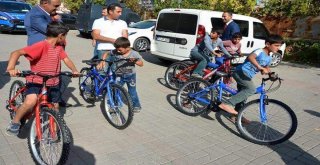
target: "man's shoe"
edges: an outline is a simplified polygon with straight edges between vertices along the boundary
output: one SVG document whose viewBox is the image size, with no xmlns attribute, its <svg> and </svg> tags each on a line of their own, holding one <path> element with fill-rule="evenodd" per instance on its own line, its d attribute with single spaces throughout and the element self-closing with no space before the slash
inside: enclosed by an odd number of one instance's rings
<svg viewBox="0 0 320 165">
<path fill-rule="evenodd" d="M 20 128 L 21 124 L 19 123 L 13 123 L 12 120 L 6 130 L 6 132 L 8 135 L 12 135 L 17 136 L 19 133 Z"/>
<path fill-rule="evenodd" d="M 73 105 L 68 103 L 67 103 L 63 101 L 61 102 L 59 102 L 59 106 L 64 107 L 71 107 Z"/>
</svg>

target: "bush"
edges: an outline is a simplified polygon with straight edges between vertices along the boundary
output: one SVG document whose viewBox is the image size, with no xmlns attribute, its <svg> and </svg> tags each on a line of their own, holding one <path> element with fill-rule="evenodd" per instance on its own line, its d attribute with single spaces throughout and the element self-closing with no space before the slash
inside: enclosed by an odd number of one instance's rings
<svg viewBox="0 0 320 165">
<path fill-rule="evenodd" d="M 287 48 L 284 58 L 285 61 L 288 61 L 302 64 L 306 64 L 315 66 L 320 67 L 320 43 L 319 41 L 307 40 L 286 40 Z"/>
</svg>

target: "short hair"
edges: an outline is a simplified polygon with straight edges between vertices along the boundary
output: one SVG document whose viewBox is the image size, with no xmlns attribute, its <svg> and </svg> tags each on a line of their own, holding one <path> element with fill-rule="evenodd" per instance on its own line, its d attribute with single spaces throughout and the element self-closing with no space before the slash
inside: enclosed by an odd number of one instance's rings
<svg viewBox="0 0 320 165">
<path fill-rule="evenodd" d="M 50 23 L 47 26 L 47 31 L 46 36 L 49 37 L 58 37 L 59 34 L 66 35 L 68 33 L 69 29 L 66 25 L 61 22 L 54 21 Z"/>
<path fill-rule="evenodd" d="M 49 3 L 51 3 L 51 0 L 40 0 L 40 4 Z"/>
<path fill-rule="evenodd" d="M 118 3 L 112 3 L 107 6 L 107 11 L 109 14 L 109 11 L 114 11 L 116 7 L 122 8 L 120 4 Z"/>
<path fill-rule="evenodd" d="M 223 30 L 218 28 L 212 28 L 211 31 L 211 33 L 217 33 L 219 35 L 223 33 Z"/>
<path fill-rule="evenodd" d="M 130 47 L 130 41 L 125 37 L 119 37 L 119 39 L 118 37 L 114 43 L 114 47 L 117 48 L 126 48 Z"/>
<path fill-rule="evenodd" d="M 239 32 L 237 32 L 232 35 L 232 39 L 238 38 L 242 39 L 242 34 Z"/>
<path fill-rule="evenodd" d="M 222 13 L 226 13 L 229 14 L 232 18 L 233 13 L 230 11 L 225 11 Z"/>
<path fill-rule="evenodd" d="M 266 38 L 265 43 L 273 44 L 278 43 L 279 44 L 283 44 L 284 42 L 283 38 L 279 35 L 275 34 L 272 34 L 270 35 Z"/>
</svg>

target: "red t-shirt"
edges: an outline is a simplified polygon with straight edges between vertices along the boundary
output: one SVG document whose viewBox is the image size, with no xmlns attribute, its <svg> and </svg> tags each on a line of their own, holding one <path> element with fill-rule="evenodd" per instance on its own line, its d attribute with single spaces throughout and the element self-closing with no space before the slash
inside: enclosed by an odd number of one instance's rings
<svg viewBox="0 0 320 165">
<path fill-rule="evenodd" d="M 54 75 L 60 73 L 61 69 L 61 60 L 62 60 L 67 57 L 67 55 L 64 50 L 62 46 L 53 46 L 49 44 L 46 40 L 45 40 L 26 47 L 22 49 L 26 52 L 26 53 L 25 57 L 30 61 L 31 71 L 35 72 L 39 72 L 45 74 L 49 74 Z M 31 76 L 27 76 L 26 78 L 27 82 L 33 83 L 42 84 L 42 77 L 33 75 Z M 47 86 L 51 86 L 58 85 L 59 83 L 59 77 L 55 77 L 57 78 L 52 78 L 47 81 Z"/>
</svg>

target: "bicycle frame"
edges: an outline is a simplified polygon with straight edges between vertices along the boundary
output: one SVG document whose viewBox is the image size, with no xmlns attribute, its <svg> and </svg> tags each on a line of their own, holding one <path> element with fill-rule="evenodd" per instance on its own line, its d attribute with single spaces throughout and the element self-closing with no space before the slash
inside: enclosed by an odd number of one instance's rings
<svg viewBox="0 0 320 165">
<path fill-rule="evenodd" d="M 202 90 L 195 93 L 188 94 L 188 96 L 197 100 L 200 102 L 205 104 L 208 105 L 211 103 L 211 100 L 206 100 L 208 99 L 201 98 L 201 96 L 205 95 L 208 91 L 216 89 L 218 90 L 218 94 L 217 101 L 220 102 L 222 101 L 223 90 L 233 95 L 237 94 L 238 92 L 237 90 L 232 88 L 224 83 L 223 80 L 225 78 L 221 77 L 218 82 L 218 83 L 211 85 L 210 86 L 203 89 Z M 265 84 L 264 80 L 263 80 L 260 86 L 256 88 L 256 94 L 260 94 L 259 100 L 259 105 L 260 119 L 262 123 L 267 123 L 266 109 L 265 105 L 269 104 L 265 101 L 268 97 L 266 94 L 265 88 Z"/>
</svg>

